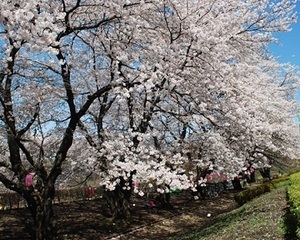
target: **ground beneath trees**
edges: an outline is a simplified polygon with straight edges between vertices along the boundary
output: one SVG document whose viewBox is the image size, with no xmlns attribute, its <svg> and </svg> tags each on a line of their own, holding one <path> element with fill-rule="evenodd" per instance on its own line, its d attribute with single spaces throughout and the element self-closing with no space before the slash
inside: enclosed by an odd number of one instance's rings
<svg viewBox="0 0 300 240">
<path fill-rule="evenodd" d="M 55 210 L 60 239 L 71 240 L 125 239 L 147 239 L 151 240 L 164 239 L 175 234 L 187 232 L 213 221 L 218 214 L 229 211 L 237 207 L 233 197 L 234 193 L 229 191 L 213 199 L 199 200 L 195 201 L 190 194 L 183 192 L 172 195 L 171 199 L 174 209 L 170 210 L 165 210 L 157 208 L 145 208 L 146 198 L 133 197 L 131 204 L 132 219 L 129 226 L 121 222 L 112 222 L 107 216 L 107 207 L 106 202 L 102 199 L 97 199 L 89 201 L 84 200 L 71 203 L 63 203 L 55 205 Z M 32 239 L 32 221 L 27 209 L 15 209 L 8 211 L 0 211 L 0 240 L 19 240 Z M 206 216 L 211 213 L 211 217 Z"/>
<path fill-rule="evenodd" d="M 229 212 L 221 214 L 210 224 L 193 231 L 184 234 L 180 234 L 167 239 L 169 240 L 223 240 L 300 240 L 293 234 L 292 230 L 296 230 L 297 220 L 289 214 L 289 205 L 287 201 L 287 188 L 284 186 L 266 193 L 246 203 L 242 206 Z"/>
</svg>

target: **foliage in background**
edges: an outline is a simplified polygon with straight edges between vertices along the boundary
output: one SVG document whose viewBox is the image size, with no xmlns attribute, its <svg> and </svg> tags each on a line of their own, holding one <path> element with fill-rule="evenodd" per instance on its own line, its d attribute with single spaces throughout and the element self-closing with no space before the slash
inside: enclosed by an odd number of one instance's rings
<svg viewBox="0 0 300 240">
<path fill-rule="evenodd" d="M 86 188 L 80 187 L 72 187 L 74 188 L 62 189 L 56 190 L 54 200 L 53 198 L 54 203 L 72 202 L 88 198 L 87 190 L 87 186 Z M 26 203 L 23 197 L 17 193 L 13 192 L 8 192 L 6 193 L 0 193 L 0 210 L 9 210 L 17 208 L 21 208 L 26 207 Z M 102 198 L 103 194 L 103 189 L 101 188 L 94 188 L 93 198 Z"/>
</svg>

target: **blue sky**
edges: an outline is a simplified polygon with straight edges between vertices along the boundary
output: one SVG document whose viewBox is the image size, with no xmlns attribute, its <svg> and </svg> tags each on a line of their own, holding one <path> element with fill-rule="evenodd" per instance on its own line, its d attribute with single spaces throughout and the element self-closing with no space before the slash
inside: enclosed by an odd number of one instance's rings
<svg viewBox="0 0 300 240">
<path fill-rule="evenodd" d="M 290 62 L 300 67 L 300 14 L 300 7 L 299 5 L 298 18 L 298 23 L 292 25 L 292 31 L 288 32 L 279 33 L 275 35 L 280 45 L 276 44 L 272 44 L 270 48 L 271 52 L 276 56 L 277 56 L 281 57 L 279 58 L 280 62 Z"/>
<path fill-rule="evenodd" d="M 274 56 L 278 56 L 280 62 L 289 62 L 293 64 L 294 65 L 298 66 L 298 67 L 300 71 L 300 1 L 298 0 L 296 10 L 298 14 L 298 22 L 292 25 L 292 31 L 288 32 L 279 33 L 274 36 L 277 38 L 280 45 L 272 44 L 270 47 L 271 52 Z M 300 103 L 300 88 L 297 93 L 297 98 Z"/>
</svg>

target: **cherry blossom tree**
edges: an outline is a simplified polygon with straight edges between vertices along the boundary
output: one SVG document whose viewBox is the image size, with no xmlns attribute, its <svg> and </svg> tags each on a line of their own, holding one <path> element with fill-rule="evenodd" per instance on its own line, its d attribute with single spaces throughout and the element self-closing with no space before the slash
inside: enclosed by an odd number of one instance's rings
<svg viewBox="0 0 300 240">
<path fill-rule="evenodd" d="M 160 171 L 159 180 L 164 179 L 160 184 L 171 184 L 169 179 L 175 179 L 182 175 L 182 164 L 187 161 L 191 161 L 200 168 L 206 169 L 211 168 L 225 173 L 228 177 L 233 178 L 246 169 L 249 164 L 259 168 L 270 164 L 270 159 L 282 159 L 284 155 L 291 156 L 295 149 L 289 152 L 287 146 L 297 146 L 298 133 L 292 120 L 296 105 L 291 101 L 290 96 L 297 85 L 298 73 L 286 66 L 281 66 L 266 50 L 269 43 L 275 40 L 271 37 L 273 32 L 287 30 L 288 25 L 295 19 L 291 12 L 294 2 L 282 2 L 274 5 L 268 1 L 261 2 L 253 1 L 244 2 L 237 8 L 234 1 L 227 4 L 218 1 L 198 3 L 191 1 L 162 1 L 145 4 L 129 3 L 125 7 L 131 10 L 131 17 L 137 17 L 135 29 L 126 24 L 127 37 L 122 27 L 115 25 L 114 31 L 107 32 L 106 41 L 101 45 L 108 45 L 111 70 L 115 64 L 114 59 L 118 59 L 117 64 L 119 78 L 126 82 L 122 91 L 107 97 L 105 101 L 109 109 L 103 110 L 103 101 L 93 114 L 101 117 L 93 117 L 97 134 L 90 133 L 87 138 L 98 150 L 98 158 L 106 160 L 87 165 L 98 166 L 104 179 L 99 183 L 112 190 L 119 185 L 119 176 L 128 181 L 128 190 L 132 189 L 129 183 L 132 180 L 143 182 L 154 179 L 152 174 L 144 172 L 146 168 L 157 174 L 158 168 L 154 167 L 153 160 L 163 161 L 163 166 L 169 165 L 161 159 L 172 159 L 172 154 L 181 160 L 171 168 L 159 167 Z M 190 176 L 186 175 L 177 187 L 186 188 L 190 186 L 187 180 Z M 165 173 L 173 168 L 179 171 L 172 170 L 173 177 Z M 118 38 L 123 45 L 112 44 Z M 129 37 L 136 41 L 122 42 Z M 134 176 L 130 175 L 129 170 L 136 170 Z M 278 139 L 278 135 L 290 137 Z M 157 9 L 157 16 L 151 13 Z M 169 176 L 165 180 L 161 175 Z M 103 171 L 103 163 L 107 171 Z"/>
<path fill-rule="evenodd" d="M 123 190 L 134 191 L 142 195 L 144 191 L 132 182 L 155 182 L 158 193 L 166 193 L 169 188 L 191 188 L 190 173 L 184 170 L 185 163 L 192 161 L 196 166 L 211 167 L 232 178 L 250 162 L 262 166 L 282 156 L 292 156 L 298 143 L 298 131 L 294 131 L 292 119 L 295 106 L 290 97 L 298 81 L 298 73 L 279 64 L 267 52 L 268 43 L 275 41 L 273 32 L 286 31 L 295 20 L 293 0 L 272 1 L 266 0 L 229 1 L 215 0 L 179 0 L 127 1 L 78 0 L 24 1 L 5 0 L 0 3 L 1 63 L 0 67 L 1 143 L 0 181 L 9 189 L 17 192 L 25 198 L 33 217 L 37 239 L 56 239 L 56 230 L 52 202 L 55 192 L 55 184 L 62 173 L 62 166 L 68 156 L 73 167 L 80 165 L 83 169 L 95 171 L 101 176 L 101 185 L 112 191 L 120 186 Z M 35 182 L 28 185 L 23 182 L 31 172 Z"/>
<path fill-rule="evenodd" d="M 90 56 L 81 59 L 82 66 L 75 62 L 84 51 L 86 44 L 80 35 L 86 31 L 92 34 L 107 24 L 118 19 L 118 15 L 112 3 L 107 9 L 101 1 L 94 1 L 91 6 L 79 1 L 1 1 L 1 8 L 1 106 L 1 126 L 4 140 L 2 142 L 6 154 L 1 157 L 1 169 L 0 180 L 7 188 L 17 192 L 25 198 L 33 218 L 36 234 L 36 239 L 56 239 L 56 229 L 52 204 L 55 192 L 55 183 L 61 172 L 62 164 L 73 141 L 73 134 L 80 119 L 86 112 L 94 100 L 106 93 L 117 84 L 110 82 L 102 82 L 94 88 L 92 93 L 88 96 L 84 95 L 88 78 L 97 78 L 95 71 L 89 66 Z M 35 183 L 28 185 L 23 182 L 29 173 L 34 175 Z"/>
</svg>

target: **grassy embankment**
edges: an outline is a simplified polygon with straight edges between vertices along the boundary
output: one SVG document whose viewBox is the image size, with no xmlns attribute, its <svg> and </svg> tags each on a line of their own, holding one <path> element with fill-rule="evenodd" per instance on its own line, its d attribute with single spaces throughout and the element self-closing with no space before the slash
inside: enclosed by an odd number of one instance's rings
<svg viewBox="0 0 300 240">
<path fill-rule="evenodd" d="M 285 239 L 285 230 L 284 219 L 286 215 L 288 207 L 287 201 L 286 186 L 290 183 L 287 181 L 276 184 L 277 189 L 274 189 L 270 192 L 259 197 L 230 212 L 219 215 L 214 221 L 213 224 L 191 232 L 187 234 L 175 236 L 168 240 L 209 240 L 213 239 L 220 240 L 240 240 L 244 239 L 249 240 L 266 240 L 277 239 L 275 240 Z"/>
</svg>

